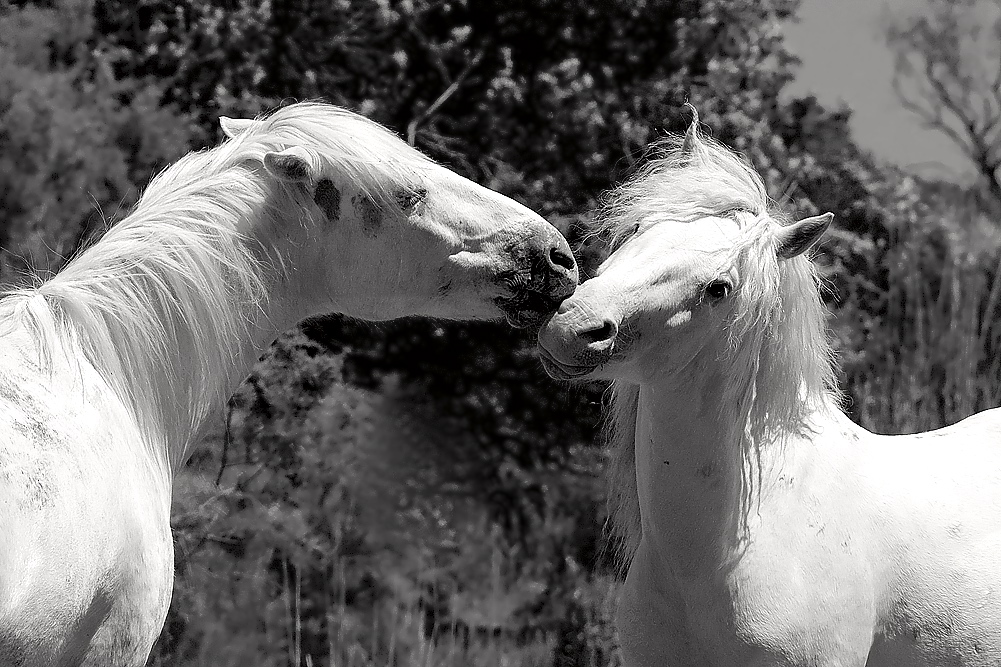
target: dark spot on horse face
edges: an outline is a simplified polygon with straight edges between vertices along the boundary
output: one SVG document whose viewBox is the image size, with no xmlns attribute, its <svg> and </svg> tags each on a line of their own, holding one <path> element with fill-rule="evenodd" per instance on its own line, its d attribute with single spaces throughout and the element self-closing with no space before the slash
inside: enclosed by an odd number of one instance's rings
<svg viewBox="0 0 1001 667">
<path fill-rule="evenodd" d="M 361 221 L 364 233 L 368 236 L 373 237 L 377 236 L 382 223 L 382 213 L 376 203 L 366 196 L 357 195 L 352 198 L 352 203 Z"/>
<path fill-rule="evenodd" d="M 395 198 L 396 203 L 404 212 L 408 214 L 412 213 L 417 206 L 426 199 L 428 193 L 425 188 L 420 187 L 408 190 L 401 190 L 396 193 Z"/>
<path fill-rule="evenodd" d="M 452 281 L 448 280 L 439 287 L 438 292 L 441 296 L 445 296 L 451 291 L 452 287 Z"/>
<path fill-rule="evenodd" d="M 340 192 L 329 179 L 321 179 L 317 184 L 314 196 L 314 201 L 331 223 L 336 223 L 340 217 L 341 196 Z"/>
</svg>

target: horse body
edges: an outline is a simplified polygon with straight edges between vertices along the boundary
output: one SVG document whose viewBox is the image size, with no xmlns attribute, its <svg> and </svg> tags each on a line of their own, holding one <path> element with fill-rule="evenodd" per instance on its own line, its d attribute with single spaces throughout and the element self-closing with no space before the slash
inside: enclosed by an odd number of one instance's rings
<svg viewBox="0 0 1001 667">
<path fill-rule="evenodd" d="M 208 422 L 277 334 L 306 317 L 331 311 L 371 320 L 420 315 L 459 319 L 505 319 L 524 326 L 547 314 L 576 287 L 577 269 L 565 240 L 543 219 L 525 207 L 436 165 L 377 124 L 327 105 L 299 103 L 258 121 L 224 121 L 229 141 L 211 150 L 187 156 L 155 178 L 132 213 L 50 280 L 0 299 L 0 512 L 0 664 L 28 667 L 55 665 L 142 666 L 165 618 L 171 592 L 173 551 L 169 523 L 171 480 Z"/>
<path fill-rule="evenodd" d="M 876 436 L 831 413 L 814 416 L 815 433 L 761 452 L 755 493 L 743 527 L 733 526 L 734 508 L 740 505 L 740 473 L 706 452 L 703 426 L 721 406 L 711 405 L 688 424 L 663 419 L 665 402 L 655 388 L 640 389 L 636 439 L 639 502 L 644 511 L 643 537 L 633 559 L 620 602 L 619 628 L 628 656 L 631 647 L 636 665 L 809 665 L 814 664 L 886 666 L 995 665 L 1001 660 L 1001 537 L 996 516 L 1001 516 L 1001 448 L 989 446 L 1001 440 L 1001 410 L 984 413 L 942 431 L 914 436 Z M 706 391 L 686 384 L 684 392 Z M 665 434 L 691 433 L 691 439 Z"/>
<path fill-rule="evenodd" d="M 629 566 L 616 621 L 627 666 L 807 666 L 886 667 L 1001 665 L 1001 411 L 991 410 L 939 431 L 907 436 L 879 436 L 854 425 L 840 412 L 823 309 L 813 268 L 803 255 L 828 227 L 830 214 L 782 226 L 772 218 L 760 178 L 729 151 L 702 139 L 694 122 L 682 146 L 613 195 L 606 218 L 616 248 L 596 274 L 565 302 L 538 334 L 542 359 L 550 374 L 557 378 L 603 377 L 613 379 L 611 496 L 613 516 Z"/>
</svg>

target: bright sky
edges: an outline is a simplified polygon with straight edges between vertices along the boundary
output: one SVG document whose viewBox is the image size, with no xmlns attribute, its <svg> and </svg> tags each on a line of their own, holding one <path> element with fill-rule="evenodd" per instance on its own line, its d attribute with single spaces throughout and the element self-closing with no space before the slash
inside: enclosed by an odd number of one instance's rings
<svg viewBox="0 0 1001 667">
<path fill-rule="evenodd" d="M 915 173 L 957 180 L 972 172 L 961 152 L 945 136 L 921 128 L 914 115 L 902 108 L 892 88 L 893 60 L 880 31 L 886 12 L 912 13 L 923 5 L 923 0 L 803 0 L 799 11 L 800 23 L 788 26 L 786 40 L 789 48 L 803 61 L 791 92 L 798 94 L 812 93 L 824 104 L 834 107 L 842 103 L 852 109 L 852 129 L 857 143 L 881 158 L 894 162 Z"/>
</svg>

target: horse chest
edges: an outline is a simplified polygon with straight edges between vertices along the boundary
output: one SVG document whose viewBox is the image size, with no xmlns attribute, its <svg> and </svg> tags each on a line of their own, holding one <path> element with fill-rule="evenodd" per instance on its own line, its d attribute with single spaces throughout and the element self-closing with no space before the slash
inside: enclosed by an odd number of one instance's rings
<svg viewBox="0 0 1001 667">
<path fill-rule="evenodd" d="M 622 638 L 627 656 L 631 649 L 639 656 L 628 665 L 682 664 L 711 666 L 740 664 L 785 665 L 821 664 L 837 656 L 838 664 L 863 665 L 872 640 L 875 612 L 875 592 L 863 549 L 836 519 L 822 511 L 810 498 L 772 506 L 776 496 L 765 500 L 741 527 L 742 538 L 724 559 L 726 539 L 704 543 L 705 531 L 681 539 L 679 531 L 660 530 L 656 540 L 645 537 L 631 567 L 621 602 L 620 628 L 629 627 Z"/>
<path fill-rule="evenodd" d="M 173 581 L 173 546 L 166 506 L 124 484 L 120 495 L 112 504 L 118 508 L 116 524 L 107 532 L 107 540 L 115 545 L 114 555 L 100 574 L 91 605 L 100 609 L 101 613 L 92 612 L 96 621 L 88 641 L 87 658 L 83 665 L 143 665 L 162 626 L 169 605 Z"/>
<path fill-rule="evenodd" d="M 825 664 L 864 665 L 872 635 L 871 605 L 863 592 L 831 588 L 823 596 L 803 594 L 813 573 L 802 571 L 799 564 L 776 562 L 765 568 L 760 563 L 746 569 L 739 566 L 697 579 L 683 579 L 673 576 L 656 554 L 641 546 L 631 567 L 620 598 L 618 628 L 628 667 L 681 664 L 693 666 L 720 667 L 735 665 L 804 665 Z"/>
<path fill-rule="evenodd" d="M 162 627 L 169 603 L 173 578 L 171 545 L 161 543 L 156 548 L 150 547 L 136 553 L 117 567 L 118 584 L 109 592 L 109 611 L 89 641 L 86 666 L 118 664 L 138 667 L 143 665 Z M 164 558 L 164 550 L 170 550 L 171 558 Z"/>
</svg>

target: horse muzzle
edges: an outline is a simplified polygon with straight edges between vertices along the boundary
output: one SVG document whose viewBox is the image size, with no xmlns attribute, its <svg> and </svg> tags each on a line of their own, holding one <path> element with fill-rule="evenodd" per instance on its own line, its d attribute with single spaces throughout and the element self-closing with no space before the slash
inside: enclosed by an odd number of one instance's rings
<svg viewBox="0 0 1001 667">
<path fill-rule="evenodd" d="M 529 243 L 523 267 L 517 269 L 501 279 L 509 288 L 510 296 L 498 298 L 496 302 L 508 323 L 517 328 L 524 328 L 541 323 L 556 311 L 560 304 L 574 293 L 578 284 L 579 274 L 576 262 L 564 237 L 555 228 L 551 228 Z"/>
<path fill-rule="evenodd" d="M 599 314 L 571 297 L 561 304 L 554 315 L 543 325 L 538 334 L 538 342 L 543 365 L 548 374 L 557 379 L 574 379 L 586 376 L 611 359 L 619 332 L 618 319 L 608 314 Z"/>
</svg>

